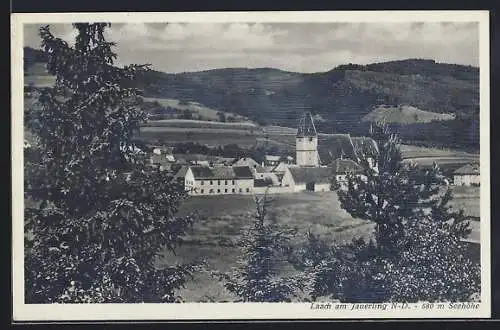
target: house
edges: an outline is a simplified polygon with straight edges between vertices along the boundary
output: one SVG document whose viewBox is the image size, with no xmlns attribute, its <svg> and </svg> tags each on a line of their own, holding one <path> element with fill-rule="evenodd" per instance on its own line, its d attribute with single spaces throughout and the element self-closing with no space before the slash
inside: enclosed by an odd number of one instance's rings
<svg viewBox="0 0 500 330">
<path fill-rule="evenodd" d="M 467 186 L 476 185 L 480 185 L 480 169 L 479 164 L 475 163 L 476 164 L 468 164 L 456 170 L 453 174 L 453 179 L 454 185 L 463 185 Z"/>
<path fill-rule="evenodd" d="M 260 164 L 253 159 L 249 157 L 244 157 L 239 159 L 232 165 L 237 166 L 248 166 L 253 169 L 257 169 L 256 168 L 261 166 Z"/>
<path fill-rule="evenodd" d="M 329 191 L 331 186 L 331 182 L 333 175 L 332 168 L 328 167 L 292 167 L 288 168 L 291 176 L 291 183 L 293 187 L 293 191 L 297 192 L 302 191 L 309 191 L 320 192 Z"/>
<path fill-rule="evenodd" d="M 253 194 L 254 178 L 251 169 L 247 166 L 234 166 L 230 167 L 222 166 L 218 167 L 196 166 L 187 166 L 180 169 L 176 177 L 184 182 L 186 190 L 191 195 L 213 195 L 236 194 Z"/>
<path fill-rule="evenodd" d="M 251 168 L 253 173 L 256 178 L 257 176 L 258 178 L 257 173 L 264 173 L 270 171 L 260 164 L 253 159 L 248 157 L 243 157 L 233 163 L 233 166 L 247 166 Z"/>
<path fill-rule="evenodd" d="M 363 167 L 357 163 L 350 159 L 343 159 L 339 158 L 334 160 L 329 166 L 332 170 L 333 175 L 338 183 L 342 184 L 346 183 L 348 173 L 357 174 L 361 174 L 363 171 Z"/>
<path fill-rule="evenodd" d="M 264 164 L 266 166 L 276 166 L 279 162 L 281 157 L 280 156 L 270 155 L 265 155 L 265 159 Z"/>
<path fill-rule="evenodd" d="M 165 155 L 154 153 L 152 153 L 150 157 L 150 164 L 155 167 L 159 168 L 161 171 L 168 170 L 171 168 L 172 164 L 176 163 L 175 162 L 175 158 L 171 155 Z"/>
</svg>

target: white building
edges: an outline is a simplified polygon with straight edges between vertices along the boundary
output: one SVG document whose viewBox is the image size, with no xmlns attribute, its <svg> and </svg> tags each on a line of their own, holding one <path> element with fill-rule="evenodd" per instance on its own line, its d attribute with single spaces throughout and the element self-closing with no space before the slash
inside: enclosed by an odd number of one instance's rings
<svg viewBox="0 0 500 330">
<path fill-rule="evenodd" d="M 460 168 L 455 171 L 453 179 L 454 185 L 463 185 L 467 186 L 476 185 L 480 185 L 480 169 L 479 164 L 468 164 Z"/>
<path fill-rule="evenodd" d="M 289 167 L 288 170 L 290 177 L 285 174 L 283 182 L 286 180 L 288 184 L 292 187 L 294 192 L 304 191 L 321 192 L 330 191 L 332 179 L 333 175 L 332 168 L 328 167 Z"/>
<path fill-rule="evenodd" d="M 223 166 L 217 167 L 195 166 L 182 167 L 176 175 L 179 180 L 183 180 L 185 188 L 189 195 L 213 195 L 236 194 L 252 194 L 254 186 L 254 178 L 251 169 L 247 166 L 235 166 L 229 167 Z"/>
</svg>

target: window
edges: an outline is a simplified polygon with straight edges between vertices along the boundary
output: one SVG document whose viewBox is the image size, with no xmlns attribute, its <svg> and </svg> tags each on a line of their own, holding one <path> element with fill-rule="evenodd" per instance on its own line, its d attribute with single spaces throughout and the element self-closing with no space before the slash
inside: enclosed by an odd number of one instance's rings
<svg viewBox="0 0 500 330">
<path fill-rule="evenodd" d="M 227 185 L 228 184 L 227 181 L 226 179 L 224 184 Z"/>
<path fill-rule="evenodd" d="M 202 195 L 204 193 L 204 189 L 201 189 L 200 193 L 201 191 Z"/>
<path fill-rule="evenodd" d="M 220 189 L 217 189 L 217 193 L 220 193 Z"/>
<path fill-rule="evenodd" d="M 210 189 L 209 192 L 210 193 L 212 194 L 214 192 L 213 189 Z"/>
<path fill-rule="evenodd" d="M 233 187 L 232 192 L 233 193 L 235 193 L 235 189 Z"/>
<path fill-rule="evenodd" d="M 251 190 L 248 188 L 246 188 L 246 192 L 249 192 Z"/>
<path fill-rule="evenodd" d="M 210 181 L 210 185 L 213 185 L 213 181 L 211 179 Z"/>
<path fill-rule="evenodd" d="M 220 185 L 220 180 L 218 180 L 217 184 Z"/>
<path fill-rule="evenodd" d="M 239 190 L 240 194 L 242 191 L 241 187 Z"/>
<path fill-rule="evenodd" d="M 235 185 L 235 180 L 232 180 L 232 185 Z M 234 190 L 234 189 L 233 188 L 233 190 Z"/>
<path fill-rule="evenodd" d="M 227 187 L 225 190 L 225 193 L 229 192 L 228 191 Z"/>
<path fill-rule="evenodd" d="M 203 185 L 204 185 L 204 181 L 202 180 L 200 184 Z"/>
<path fill-rule="evenodd" d="M 313 141 L 313 137 L 309 137 L 309 140 L 310 142 Z"/>
</svg>

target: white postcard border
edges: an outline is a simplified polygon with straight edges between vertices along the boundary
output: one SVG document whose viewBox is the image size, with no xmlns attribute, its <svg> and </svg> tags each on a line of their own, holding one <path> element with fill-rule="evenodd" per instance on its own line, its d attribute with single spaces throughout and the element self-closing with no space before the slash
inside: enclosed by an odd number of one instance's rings
<svg viewBox="0 0 500 330">
<path fill-rule="evenodd" d="M 13 321 L 50 321 L 135 320 L 270 319 L 321 319 L 434 318 L 489 318 L 491 313 L 490 236 L 490 189 L 489 80 L 489 11 L 344 11 L 340 12 L 321 11 L 317 12 L 249 12 L 129 13 L 75 13 L 11 14 L 11 26 L 12 108 L 11 112 L 12 142 L 12 262 Z M 442 309 L 424 309 L 422 304 L 411 304 L 393 310 L 389 302 L 386 309 L 363 309 L 356 311 L 350 310 L 354 304 L 346 304 L 346 309 L 336 310 L 334 302 L 331 310 L 313 310 L 310 303 L 193 303 L 171 304 L 24 304 L 24 244 L 23 140 L 23 24 L 38 23 L 68 23 L 76 21 L 139 22 L 280 22 L 394 22 L 423 21 L 427 22 L 454 21 L 479 21 L 480 93 L 480 166 L 481 177 L 480 204 L 481 226 L 480 230 L 481 248 L 481 302 L 478 308 L 467 308 L 463 309 L 449 308 L 448 304 Z"/>
</svg>

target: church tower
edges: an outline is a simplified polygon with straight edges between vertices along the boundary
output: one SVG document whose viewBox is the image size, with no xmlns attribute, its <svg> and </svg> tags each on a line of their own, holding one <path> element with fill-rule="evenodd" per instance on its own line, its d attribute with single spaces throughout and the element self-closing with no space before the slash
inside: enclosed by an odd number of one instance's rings
<svg viewBox="0 0 500 330">
<path fill-rule="evenodd" d="M 311 167 L 319 167 L 320 165 L 318 151 L 317 149 L 318 145 L 318 136 L 313 120 L 312 116 L 310 112 L 305 112 L 299 121 L 299 124 L 296 139 L 296 163 L 298 166 Z"/>
</svg>

